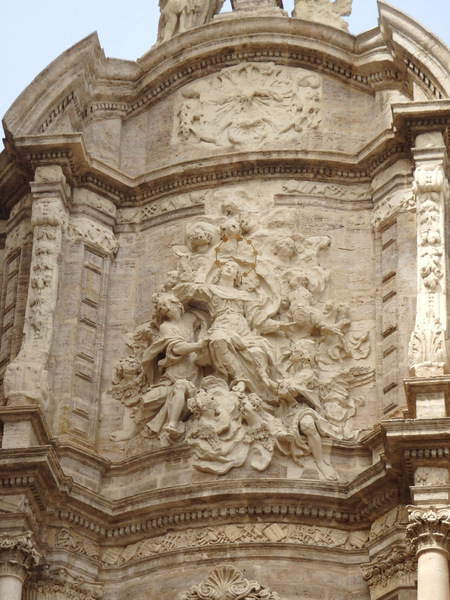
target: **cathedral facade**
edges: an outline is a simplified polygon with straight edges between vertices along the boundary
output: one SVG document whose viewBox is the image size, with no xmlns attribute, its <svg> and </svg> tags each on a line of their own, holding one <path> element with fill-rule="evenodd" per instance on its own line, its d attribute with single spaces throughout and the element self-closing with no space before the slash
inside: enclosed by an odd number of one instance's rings
<svg viewBox="0 0 450 600">
<path fill-rule="evenodd" d="M 0 155 L 1 299 L 0 598 L 11 600 L 345 600 L 449 600 L 448 539 L 450 528 L 450 397 L 448 261 L 450 50 L 412 19 L 379 1 L 379 26 L 354 38 L 347 30 L 352 0 L 298 0 L 290 17 L 278 0 L 234 0 L 232 13 L 221 13 L 222 0 L 161 0 L 158 40 L 136 63 L 106 58 L 94 33 L 65 52 L 34 80 L 4 116 L 4 150 Z"/>
</svg>

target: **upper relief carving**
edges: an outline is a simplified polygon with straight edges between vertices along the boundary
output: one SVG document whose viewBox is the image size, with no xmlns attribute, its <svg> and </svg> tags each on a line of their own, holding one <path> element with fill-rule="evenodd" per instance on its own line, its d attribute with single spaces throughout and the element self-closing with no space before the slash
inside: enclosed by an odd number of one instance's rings
<svg viewBox="0 0 450 600">
<path fill-rule="evenodd" d="M 271 142 L 284 143 L 297 139 L 298 134 L 304 130 L 317 128 L 321 121 L 322 82 L 320 77 L 306 70 L 288 68 L 271 63 L 249 63 L 227 68 L 205 80 L 183 87 L 175 121 L 174 143 L 204 144 L 222 146 L 252 147 Z"/>
<path fill-rule="evenodd" d="M 210 21 L 214 15 L 219 13 L 224 3 L 224 0 L 159 0 L 160 14 L 160 18 L 158 28 L 157 43 L 161 43 L 166 41 L 176 35 L 198 26 L 202 25 Z"/>
<path fill-rule="evenodd" d="M 346 31 L 348 31 L 348 25 L 342 17 L 351 15 L 352 6 L 352 0 L 334 0 L 332 3 L 331 0 L 295 0 L 292 16 L 303 20 L 307 20 L 327 25 Z"/>
<path fill-rule="evenodd" d="M 330 250 L 330 239 L 326 236 L 304 236 L 277 227 L 281 209 L 268 209 L 259 218 L 231 202 L 224 202 L 221 214 L 195 222 L 186 229 L 185 244 L 173 247 L 178 269 L 169 272 L 159 292 L 155 293 L 153 318 L 128 335 L 127 341 L 132 353 L 116 365 L 108 396 L 124 403 L 123 427 L 110 435 L 114 441 L 130 439 L 137 434 L 157 436 L 162 446 L 185 440 L 193 449 L 193 466 L 203 471 L 221 475 L 247 463 L 259 472 L 265 470 L 275 457 L 305 468 L 305 461 L 317 468 L 317 477 L 328 480 L 339 479 L 328 455 L 334 440 L 355 441 L 360 433 L 352 429 L 351 420 L 363 398 L 354 390 L 371 382 L 373 373 L 366 360 L 371 352 L 369 334 L 363 323 L 353 322 L 347 304 L 333 298 L 331 291 L 331 272 L 320 263 Z"/>
</svg>

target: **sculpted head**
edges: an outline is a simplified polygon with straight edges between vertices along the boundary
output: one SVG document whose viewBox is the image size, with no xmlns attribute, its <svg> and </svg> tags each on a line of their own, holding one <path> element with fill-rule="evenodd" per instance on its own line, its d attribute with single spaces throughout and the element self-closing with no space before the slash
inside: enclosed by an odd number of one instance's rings
<svg viewBox="0 0 450 600">
<path fill-rule="evenodd" d="M 184 313 L 184 306 L 173 293 L 158 293 L 153 295 L 153 299 L 155 307 L 155 311 L 160 317 L 168 319 L 177 319 L 181 317 Z"/>
<path fill-rule="evenodd" d="M 232 281 L 234 287 L 238 286 L 242 280 L 242 272 L 240 267 L 238 263 L 232 260 L 228 260 L 225 264 L 221 266 L 220 271 L 219 281 Z"/>
</svg>

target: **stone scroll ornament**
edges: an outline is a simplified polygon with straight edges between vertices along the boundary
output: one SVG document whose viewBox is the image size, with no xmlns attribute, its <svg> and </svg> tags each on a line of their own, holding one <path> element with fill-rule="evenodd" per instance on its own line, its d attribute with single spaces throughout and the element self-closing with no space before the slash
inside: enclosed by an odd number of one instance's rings
<svg viewBox="0 0 450 600">
<path fill-rule="evenodd" d="M 158 28 L 157 43 L 166 42 L 174 36 L 204 24 L 210 21 L 214 15 L 219 13 L 223 5 L 225 0 L 159 0 L 160 16 Z"/>
<path fill-rule="evenodd" d="M 416 167 L 413 187 L 417 208 L 417 254 L 418 286 L 416 320 L 409 347 L 409 367 L 416 376 L 442 375 L 448 363 L 446 348 L 447 299 L 446 294 L 446 267 L 444 235 L 445 211 L 445 204 L 449 196 L 449 187 L 442 164 L 426 164 Z"/>
<path fill-rule="evenodd" d="M 329 271 L 320 264 L 320 257 L 328 252 L 331 240 L 325 236 L 303 237 L 297 233 L 283 234 L 273 226 L 277 219 L 277 210 L 271 210 L 260 220 L 236 209 L 232 215 L 225 211 L 215 219 L 195 222 L 187 228 L 185 244 L 173 248 L 177 264 L 154 297 L 153 317 L 127 336 L 130 354 L 116 362 L 108 395 L 110 401 L 121 401 L 124 413 L 122 428 L 110 434 L 113 441 L 128 440 L 141 433 L 164 446 L 186 441 L 193 449 L 192 465 L 199 470 L 217 475 L 248 464 L 257 471 L 265 471 L 275 459 L 295 463 L 302 472 L 307 467 L 317 471 L 316 478 L 332 481 L 339 479 L 328 454 L 334 440 L 356 441 L 360 432 L 352 430 L 351 419 L 364 400 L 354 390 L 371 383 L 374 370 L 366 363 L 371 350 L 368 331 L 362 323 L 352 322 L 348 306 L 332 298 Z"/>
<path fill-rule="evenodd" d="M 258 582 L 245 579 L 240 571 L 232 565 L 223 565 L 212 570 L 204 581 L 200 584 L 193 585 L 190 590 L 178 596 L 178 600 L 281 600 L 280 596 L 275 592 L 267 588 L 262 587 Z"/>
<path fill-rule="evenodd" d="M 352 0 L 295 0 L 292 16 L 299 19 L 316 22 L 322 24 L 331 26 L 340 29 L 344 31 L 348 31 L 348 25 L 342 17 L 351 15 L 352 6 Z"/>
<path fill-rule="evenodd" d="M 304 131 L 317 128 L 321 124 L 322 82 L 319 76 L 307 70 L 287 68 L 273 63 L 247 63 L 223 69 L 215 75 L 184 87 L 181 93 L 175 121 L 174 143 L 181 144 L 246 147 L 261 146 L 268 143 L 298 143 L 298 134 Z"/>
</svg>

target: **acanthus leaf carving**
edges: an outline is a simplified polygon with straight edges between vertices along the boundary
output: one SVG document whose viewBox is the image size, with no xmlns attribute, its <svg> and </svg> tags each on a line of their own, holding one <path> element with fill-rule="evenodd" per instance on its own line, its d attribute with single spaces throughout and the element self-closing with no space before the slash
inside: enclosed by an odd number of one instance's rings
<svg viewBox="0 0 450 600">
<path fill-rule="evenodd" d="M 6 575 L 10 574 L 20 578 L 23 581 L 28 577 L 30 573 L 38 564 L 40 559 L 40 555 L 36 550 L 33 545 L 31 532 L 27 532 L 23 534 L 11 536 L 9 535 L 3 535 L 0 539 L 0 575 Z"/>
<path fill-rule="evenodd" d="M 85 580 L 81 577 L 74 577 L 65 568 L 55 568 L 45 564 L 43 569 L 35 574 L 28 584 L 27 589 L 28 594 L 38 594 L 38 597 L 47 600 L 58 600 L 62 598 L 69 600 L 100 600 L 103 596 L 103 585 Z"/>
<path fill-rule="evenodd" d="M 448 507 L 440 508 L 433 507 L 429 508 L 424 508 L 413 506 L 409 506 L 409 524 L 407 527 L 407 535 L 416 549 L 417 553 L 427 549 L 438 548 L 449 553 L 450 517 L 450 510 Z"/>
<path fill-rule="evenodd" d="M 406 546 L 395 544 L 386 552 L 380 554 L 373 560 L 369 563 L 362 565 L 363 574 L 363 578 L 371 588 L 386 588 L 393 585 L 396 582 L 403 582 L 406 580 L 411 583 L 415 580 L 417 564 L 414 549 L 410 546 Z"/>
</svg>

